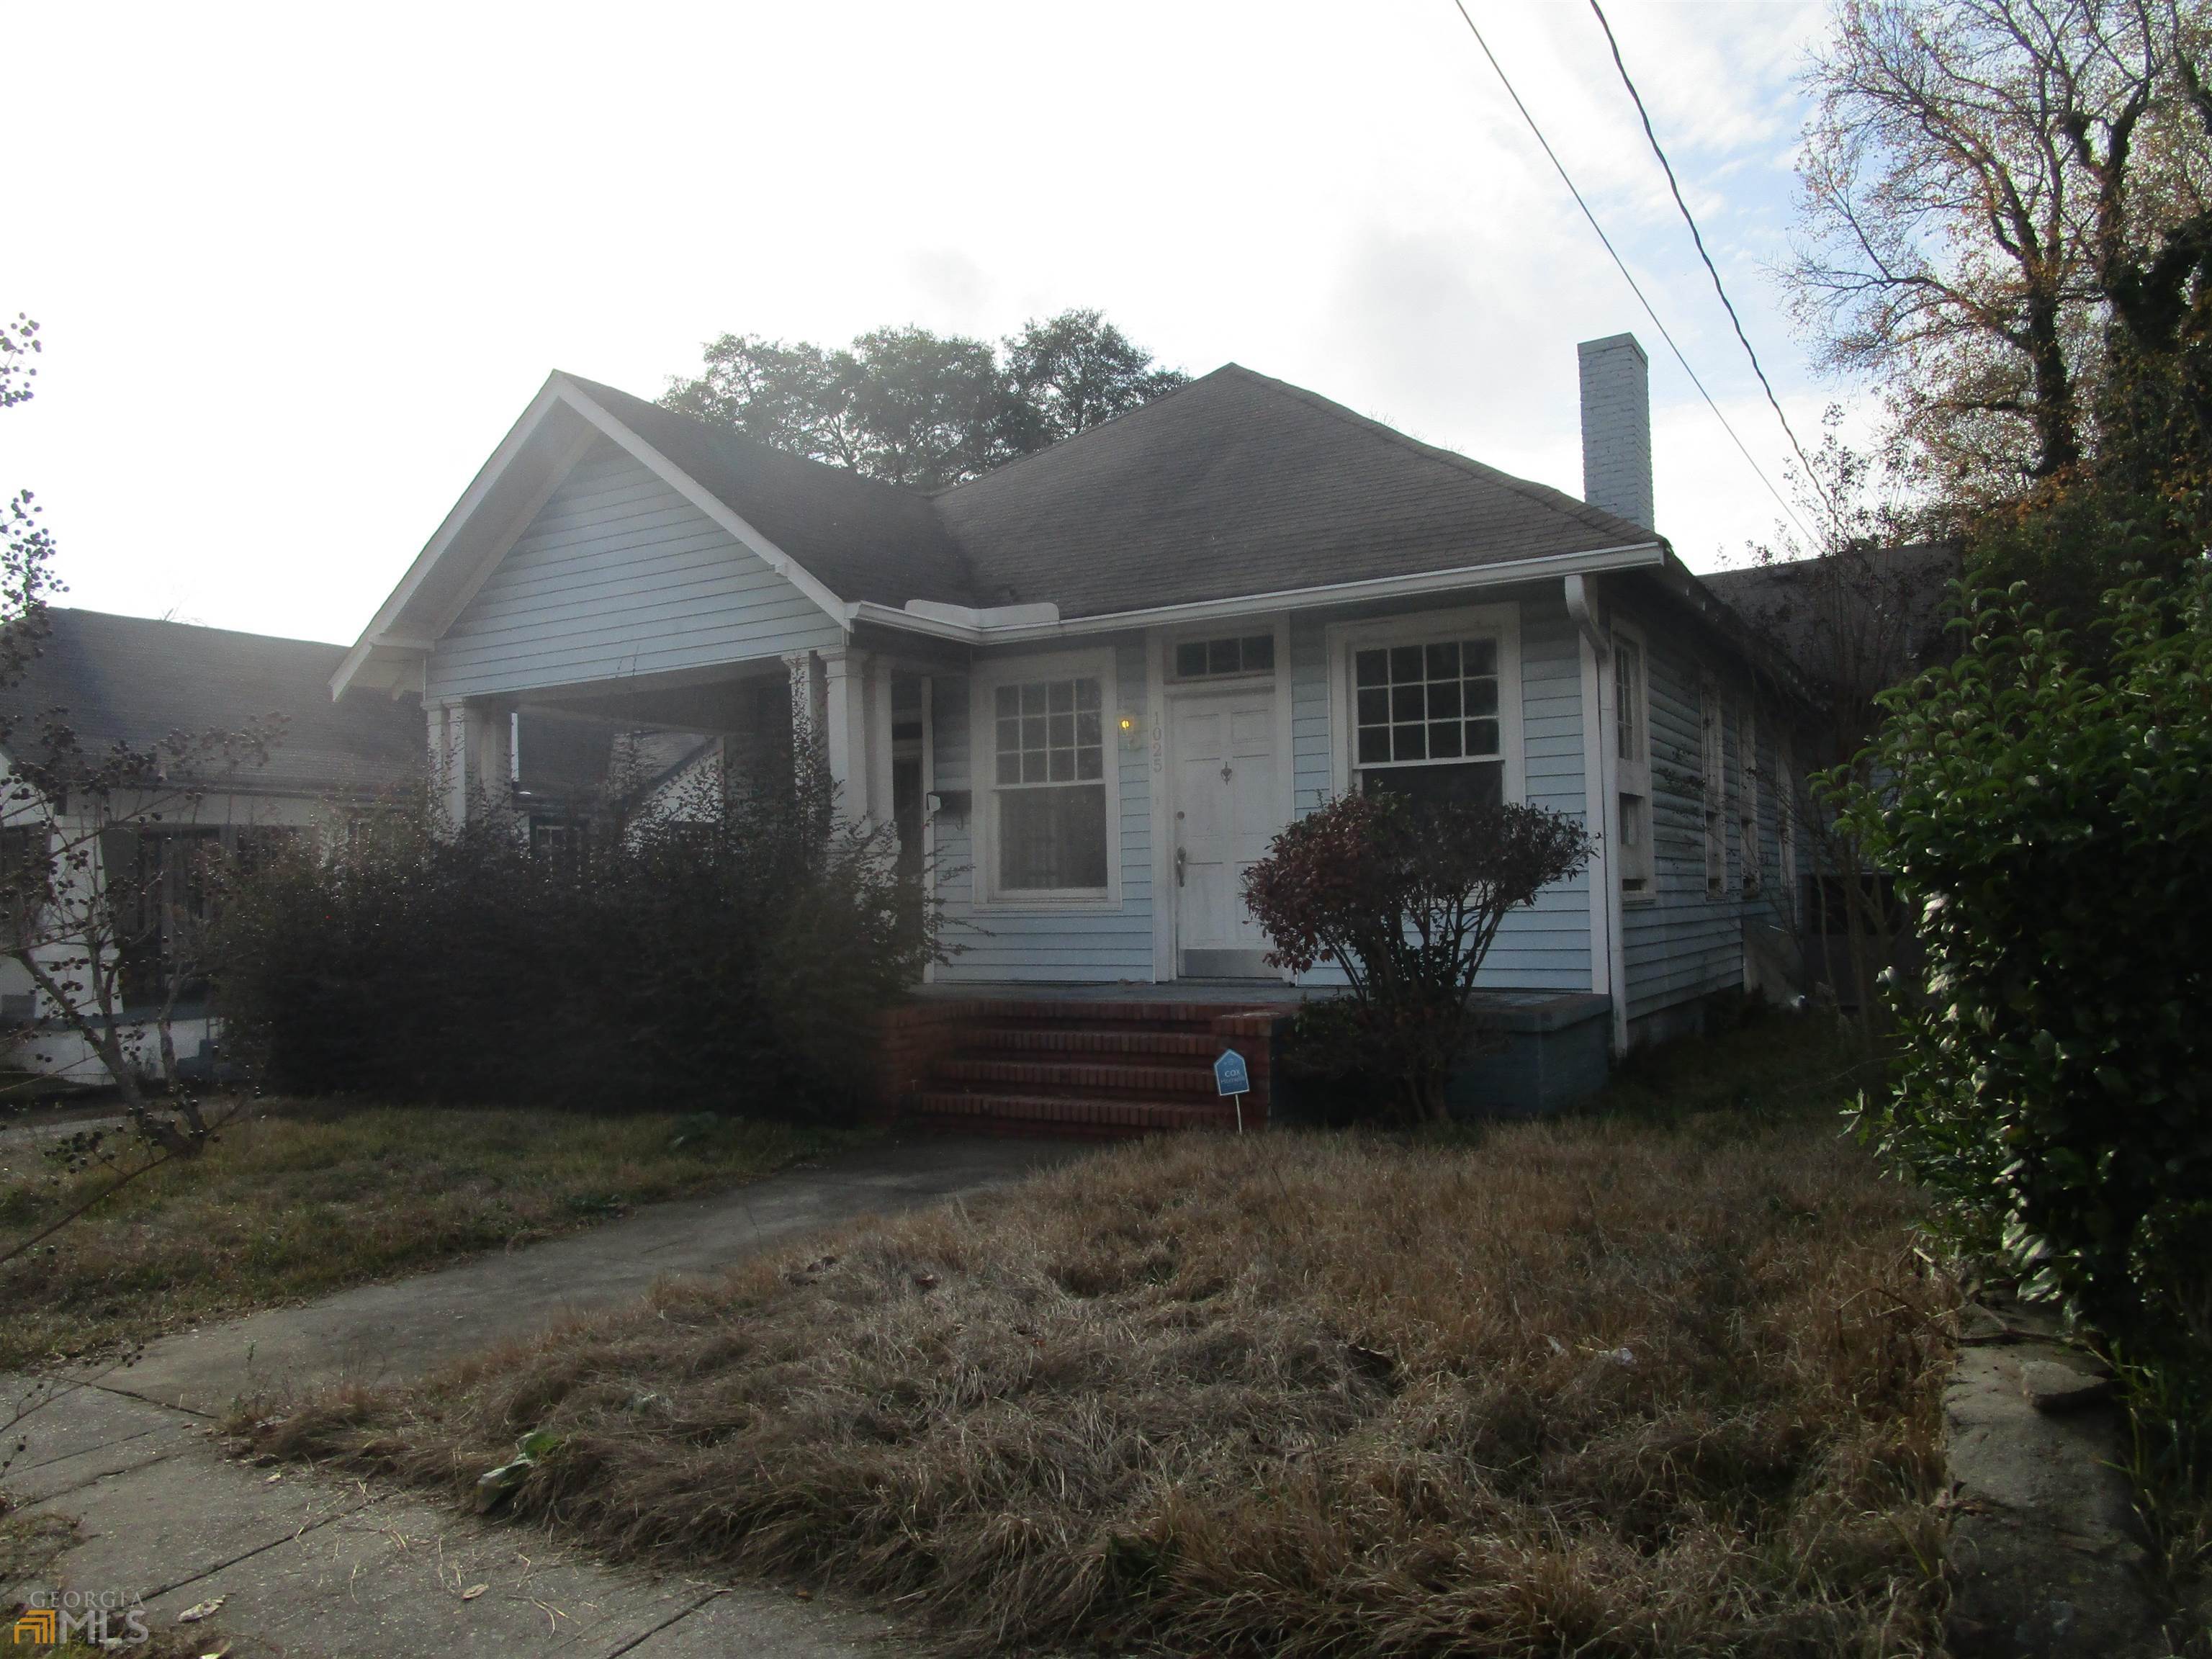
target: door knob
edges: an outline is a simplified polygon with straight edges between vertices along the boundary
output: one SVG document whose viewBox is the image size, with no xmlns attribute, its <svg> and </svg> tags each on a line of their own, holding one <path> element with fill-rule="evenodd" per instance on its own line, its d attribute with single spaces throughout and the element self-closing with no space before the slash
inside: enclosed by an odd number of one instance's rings
<svg viewBox="0 0 2212 1659">
<path fill-rule="evenodd" d="M 1176 850 L 1175 858 L 1175 875 L 1178 887 L 1184 885 L 1187 860 L 1187 850 L 1179 846 Z"/>
</svg>

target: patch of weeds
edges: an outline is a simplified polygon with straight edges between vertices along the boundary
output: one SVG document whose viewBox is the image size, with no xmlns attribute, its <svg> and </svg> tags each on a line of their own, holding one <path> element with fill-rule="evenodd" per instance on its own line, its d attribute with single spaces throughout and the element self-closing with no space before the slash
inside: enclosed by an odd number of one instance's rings
<svg viewBox="0 0 2212 1659">
<path fill-rule="evenodd" d="M 714 1133 L 685 1135 L 692 1119 L 665 1112 L 598 1115 L 565 1109 L 425 1108 L 321 1101 L 270 1103 L 232 1124 L 200 1158 L 172 1163 L 118 1190 L 41 1246 L 0 1267 L 0 1371 L 108 1350 L 127 1340 L 429 1267 L 477 1252 L 520 1245 L 626 1214 L 639 1205 L 696 1194 L 758 1177 L 859 1137 L 763 1121 L 719 1118 Z M 107 1171 L 55 1170 L 31 1146 L 0 1152 L 0 1233 L 21 1237 L 112 1183 Z"/>
<path fill-rule="evenodd" d="M 869 1223 L 719 1279 L 665 1284 L 647 1300 L 410 1390 L 336 1397 L 253 1430 L 262 1449 L 420 1482 L 469 1505 L 489 1479 L 497 1514 L 674 1571 L 840 1583 L 908 1611 L 966 1655 L 1084 1650 L 1331 1656 L 1741 1655 L 1754 1659 L 1856 1659 L 1941 1651 L 1941 1402 L 1954 1287 L 1912 1243 L 1920 1200 L 1841 1133 L 1831 1110 L 1736 1127 L 1724 1141 L 1624 1118 L 1490 1125 L 1472 1146 L 1370 1134 L 1176 1138 L 1109 1150 L 972 1206 Z M 523 1433 L 566 1437 L 557 1455 L 532 1457 Z"/>
</svg>

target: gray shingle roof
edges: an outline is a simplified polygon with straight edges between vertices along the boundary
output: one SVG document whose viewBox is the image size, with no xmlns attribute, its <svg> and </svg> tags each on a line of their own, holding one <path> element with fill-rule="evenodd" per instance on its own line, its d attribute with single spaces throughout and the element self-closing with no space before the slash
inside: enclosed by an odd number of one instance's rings
<svg viewBox="0 0 2212 1659">
<path fill-rule="evenodd" d="M 54 609 L 52 635 L 20 683 L 0 690 L 0 712 L 15 721 L 17 743 L 28 744 L 45 714 L 58 708 L 86 748 L 149 747 L 172 732 L 234 732 L 276 714 L 286 717 L 283 732 L 264 767 L 247 768 L 231 786 L 246 792 L 315 794 L 338 789 L 375 789 L 399 783 L 420 769 L 426 750 L 424 719 L 416 699 L 366 696 L 332 702 L 328 680 L 346 651 L 339 646 L 75 609 Z"/>
<path fill-rule="evenodd" d="M 838 598 L 898 605 L 915 599 L 979 606 L 1050 601 L 1068 618 L 1650 543 L 1651 532 L 1568 495 L 1412 439 L 1313 393 L 1231 363 L 1128 414 L 971 481 L 929 496 L 781 453 L 593 381 L 564 375 L 822 580 Z"/>
<path fill-rule="evenodd" d="M 1070 617 L 1651 543 L 1652 533 L 1561 493 L 1413 440 L 1313 393 L 1231 364 L 1131 413 L 934 497 L 939 511 L 973 565 L 982 605 L 1053 601 Z"/>
</svg>

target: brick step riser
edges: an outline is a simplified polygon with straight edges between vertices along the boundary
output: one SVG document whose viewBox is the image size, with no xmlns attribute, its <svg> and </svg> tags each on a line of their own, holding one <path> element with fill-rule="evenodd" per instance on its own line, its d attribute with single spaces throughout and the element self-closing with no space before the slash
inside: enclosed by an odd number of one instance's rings
<svg viewBox="0 0 2212 1659">
<path fill-rule="evenodd" d="M 963 1055 L 940 1062 L 930 1072 L 930 1085 L 962 1091 L 1014 1091 L 1050 1095 L 1158 1100 L 1164 1097 L 1200 1097 L 1209 1102 L 1218 1098 L 1210 1066 L 1166 1066 L 1103 1062 L 1094 1057 L 1071 1057 L 1062 1061 L 1032 1056 L 1012 1058 Z"/>
<path fill-rule="evenodd" d="M 997 1028 L 983 1029 L 964 1035 L 959 1051 L 964 1054 L 1037 1055 L 1057 1060 L 1062 1057 L 1129 1056 L 1141 1062 L 1153 1058 L 1209 1064 L 1228 1044 L 1212 1032 L 1099 1030 L 1073 1030 L 1064 1028 Z"/>
</svg>

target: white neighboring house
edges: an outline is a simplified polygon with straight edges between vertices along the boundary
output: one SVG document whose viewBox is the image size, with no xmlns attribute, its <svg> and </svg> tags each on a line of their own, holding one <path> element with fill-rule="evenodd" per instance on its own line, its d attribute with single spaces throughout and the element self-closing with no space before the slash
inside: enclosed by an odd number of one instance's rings
<svg viewBox="0 0 2212 1659">
<path fill-rule="evenodd" d="M 193 873 L 212 848 L 233 855 L 258 837 L 297 835 L 407 782 L 422 773 L 422 714 L 413 696 L 330 702 L 326 682 L 346 653 L 338 646 L 78 610 L 53 610 L 52 636 L 20 683 L 0 690 L 0 711 L 12 720 L 11 742 L 27 753 L 50 715 L 64 722 L 93 756 L 120 744 L 143 752 L 173 732 L 234 732 L 280 716 L 283 732 L 263 765 L 246 765 L 184 789 L 155 822 L 100 836 L 88 878 L 102 882 L 118 860 L 133 860 L 149 889 L 166 901 L 119 975 L 126 1044 L 155 1068 L 154 1021 L 167 982 L 172 915 L 204 920 L 208 895 Z M 100 1061 L 14 960 L 0 960 L 0 1024 L 14 1049 L 6 1063 L 85 1082 L 105 1080 Z M 179 1059 L 188 1068 L 208 1062 L 211 1032 L 204 993 L 188 990 L 176 1007 L 171 1026 Z M 49 834 L 45 813 L 11 805 L 0 824 L 0 854 L 13 863 L 41 855 L 30 839 Z M 64 799 L 53 820 L 64 837 L 94 827 Z M 15 757 L 0 750 L 0 768 L 12 776 Z"/>
</svg>

